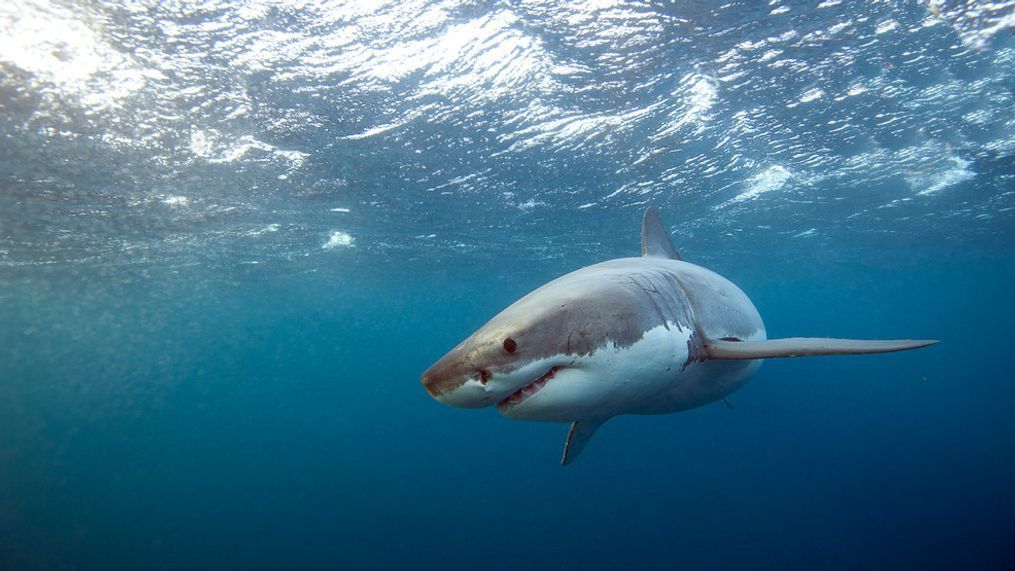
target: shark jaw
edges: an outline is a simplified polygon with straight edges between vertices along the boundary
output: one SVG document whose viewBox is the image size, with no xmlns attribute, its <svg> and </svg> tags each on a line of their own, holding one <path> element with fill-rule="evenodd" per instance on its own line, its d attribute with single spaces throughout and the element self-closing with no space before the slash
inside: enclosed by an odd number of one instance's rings
<svg viewBox="0 0 1015 571">
<path fill-rule="evenodd" d="M 452 388 L 440 391 L 428 389 L 432 397 L 446 405 L 459 408 L 483 408 L 495 405 L 502 413 L 526 401 L 539 391 L 562 370 L 579 368 L 582 364 L 577 356 L 560 354 L 523 363 L 515 363 L 513 368 L 501 370 L 481 362 L 475 363 L 474 371 L 454 382 Z M 424 376 L 424 384 L 427 384 L 428 371 Z"/>
<path fill-rule="evenodd" d="M 513 407 L 520 405 L 539 392 L 556 374 L 563 367 L 555 365 L 537 379 L 513 392 L 510 396 L 497 403 L 497 408 L 503 415 Z"/>
</svg>

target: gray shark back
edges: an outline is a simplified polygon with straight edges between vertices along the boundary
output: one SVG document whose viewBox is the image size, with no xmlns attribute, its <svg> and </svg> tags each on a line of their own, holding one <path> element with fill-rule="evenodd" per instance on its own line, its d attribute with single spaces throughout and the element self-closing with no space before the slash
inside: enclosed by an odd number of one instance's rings
<svg viewBox="0 0 1015 571">
<path fill-rule="evenodd" d="M 652 257 L 614 259 L 583 268 L 554 280 L 520 300 L 519 305 L 530 303 L 567 305 L 573 322 L 595 322 L 604 315 L 609 315 L 616 320 L 613 328 L 602 328 L 613 332 L 612 342 L 621 347 L 627 346 L 641 338 L 644 332 L 661 325 L 692 329 L 705 338 L 764 339 L 765 331 L 760 315 L 746 294 L 732 282 L 712 271 L 694 264 L 672 259 Z M 568 290 L 577 293 L 569 301 Z M 611 315 L 614 308 L 626 310 Z"/>
<path fill-rule="evenodd" d="M 644 298 L 643 310 L 639 319 L 649 327 L 661 324 L 665 321 L 674 322 L 683 327 L 692 327 L 701 337 L 709 339 L 735 338 L 741 340 L 757 340 L 765 338 L 765 329 L 760 315 L 748 296 L 735 284 L 715 272 L 694 264 L 678 260 L 653 257 L 615 259 L 585 268 L 600 274 L 607 272 L 620 274 L 634 294 Z"/>
</svg>

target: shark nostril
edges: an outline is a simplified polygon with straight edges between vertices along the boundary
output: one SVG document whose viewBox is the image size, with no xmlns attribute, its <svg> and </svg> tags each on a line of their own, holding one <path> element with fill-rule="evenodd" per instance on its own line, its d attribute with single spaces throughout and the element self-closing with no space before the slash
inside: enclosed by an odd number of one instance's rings
<svg viewBox="0 0 1015 571">
<path fill-rule="evenodd" d="M 487 383 L 491 376 L 491 374 L 487 369 L 482 369 L 479 371 L 480 377 L 480 383 L 484 385 Z"/>
</svg>

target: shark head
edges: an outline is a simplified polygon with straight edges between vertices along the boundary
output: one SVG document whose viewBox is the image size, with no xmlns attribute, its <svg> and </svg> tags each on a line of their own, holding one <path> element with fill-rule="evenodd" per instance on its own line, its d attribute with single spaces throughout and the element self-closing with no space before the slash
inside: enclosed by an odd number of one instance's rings
<svg viewBox="0 0 1015 571">
<path fill-rule="evenodd" d="M 643 380 L 657 377 L 628 369 L 649 366 L 651 361 L 680 364 L 687 357 L 687 341 L 674 343 L 670 338 L 679 328 L 666 327 L 658 309 L 647 310 L 652 303 L 642 288 L 630 283 L 623 258 L 577 271 L 544 285 L 502 311 L 424 372 L 420 380 L 428 392 L 441 403 L 457 407 L 477 408 L 495 405 L 503 415 L 517 419 L 560 421 L 603 415 L 643 391 L 636 386 Z M 653 345 L 650 359 L 629 359 L 631 351 L 649 353 L 646 343 Z M 668 339 L 654 339 L 662 335 Z"/>
</svg>

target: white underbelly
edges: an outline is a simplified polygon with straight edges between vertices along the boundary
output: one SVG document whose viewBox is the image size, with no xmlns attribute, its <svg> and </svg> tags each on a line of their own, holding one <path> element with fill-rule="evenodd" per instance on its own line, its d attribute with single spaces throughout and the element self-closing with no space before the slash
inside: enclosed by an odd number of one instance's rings
<svg viewBox="0 0 1015 571">
<path fill-rule="evenodd" d="M 744 386 L 761 365 L 761 360 L 755 361 L 710 361 L 693 363 L 673 378 L 669 384 L 657 393 L 646 398 L 638 405 L 627 411 L 628 414 L 665 414 L 699 407 L 722 399 Z"/>
</svg>

